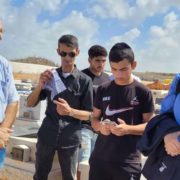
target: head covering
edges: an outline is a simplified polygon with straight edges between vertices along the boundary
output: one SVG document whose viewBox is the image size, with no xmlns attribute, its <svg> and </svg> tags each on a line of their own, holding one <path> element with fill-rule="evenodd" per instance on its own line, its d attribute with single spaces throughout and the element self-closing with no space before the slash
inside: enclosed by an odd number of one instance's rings
<svg viewBox="0 0 180 180">
<path fill-rule="evenodd" d="M 170 87 L 168 94 L 163 100 L 161 104 L 161 113 L 169 112 L 173 112 L 173 113 L 178 124 L 180 125 L 180 89 L 179 91 L 180 83 L 180 73 L 178 73 L 174 78 Z"/>
</svg>

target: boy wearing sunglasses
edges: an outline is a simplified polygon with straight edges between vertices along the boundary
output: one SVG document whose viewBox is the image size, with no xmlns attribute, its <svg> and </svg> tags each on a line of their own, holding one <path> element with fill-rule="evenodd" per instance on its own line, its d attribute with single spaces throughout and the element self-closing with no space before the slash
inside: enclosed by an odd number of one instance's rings
<svg viewBox="0 0 180 180">
<path fill-rule="evenodd" d="M 34 177 L 34 180 L 47 180 L 49 172 L 50 172 L 55 151 L 57 151 L 63 179 L 66 180 L 75 180 L 77 169 L 78 155 L 78 151 L 81 139 L 81 121 L 90 119 L 92 108 L 92 82 L 90 78 L 76 68 L 75 63 L 75 58 L 79 55 L 79 50 L 78 41 L 76 37 L 72 35 L 64 35 L 59 39 L 58 44 L 57 52 L 60 56 L 61 60 L 61 66 L 53 71 L 48 70 L 44 72 L 40 75 L 39 82 L 37 86 L 33 92 L 29 96 L 27 102 L 28 106 L 34 106 L 41 100 L 47 99 L 47 104 L 46 115 L 40 128 L 38 133 L 38 137 L 36 157 L 36 169 Z"/>
</svg>

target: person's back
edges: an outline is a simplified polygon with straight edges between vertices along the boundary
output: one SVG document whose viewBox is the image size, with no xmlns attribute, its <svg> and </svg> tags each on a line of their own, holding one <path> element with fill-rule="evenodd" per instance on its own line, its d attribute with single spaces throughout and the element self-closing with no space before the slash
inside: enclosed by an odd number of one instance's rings
<svg viewBox="0 0 180 180">
<path fill-rule="evenodd" d="M 92 124 L 94 130 L 99 131 L 99 133 L 94 150 L 90 158 L 90 167 L 89 180 L 107 179 L 105 180 L 118 179 L 128 180 L 131 178 L 138 180 L 140 179 L 141 163 L 140 154 L 136 147 L 138 141 L 140 136 L 143 132 L 147 122 L 152 118 L 154 108 L 152 94 L 145 86 L 135 80 L 132 76 L 132 70 L 134 70 L 136 66 L 136 62 L 134 60 L 134 55 L 132 49 L 125 43 L 116 43 L 111 49 L 109 55 L 111 70 L 115 79 L 108 83 L 104 84 L 98 88 L 94 104 Z"/>
</svg>

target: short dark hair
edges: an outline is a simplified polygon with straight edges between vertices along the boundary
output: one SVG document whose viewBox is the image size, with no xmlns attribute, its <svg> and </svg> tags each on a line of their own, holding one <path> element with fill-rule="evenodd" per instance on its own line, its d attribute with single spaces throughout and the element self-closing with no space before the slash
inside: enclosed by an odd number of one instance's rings
<svg viewBox="0 0 180 180">
<path fill-rule="evenodd" d="M 75 48 L 79 48 L 79 46 L 77 37 L 75 37 L 75 36 L 70 34 L 66 34 L 66 35 L 61 36 L 58 41 L 58 47 L 60 43 L 61 44 L 64 44 L 68 46 L 69 47 Z"/>
<path fill-rule="evenodd" d="M 88 51 L 89 58 L 95 58 L 93 57 L 103 56 L 107 57 L 107 50 L 102 46 L 98 45 L 94 45 L 90 47 Z"/>
<path fill-rule="evenodd" d="M 116 43 L 111 49 L 109 53 L 109 61 L 112 62 L 110 61 L 114 62 L 118 62 L 123 60 L 126 59 L 131 63 L 133 63 L 134 59 L 134 53 L 130 46 L 127 44 L 123 42 L 119 43 Z"/>
</svg>

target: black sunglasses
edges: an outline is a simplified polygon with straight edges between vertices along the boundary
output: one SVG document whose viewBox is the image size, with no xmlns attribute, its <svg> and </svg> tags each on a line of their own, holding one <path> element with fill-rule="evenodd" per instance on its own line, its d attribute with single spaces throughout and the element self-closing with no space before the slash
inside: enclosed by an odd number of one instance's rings
<svg viewBox="0 0 180 180">
<path fill-rule="evenodd" d="M 66 57 L 67 55 L 72 58 L 73 58 L 77 55 L 76 54 L 75 52 L 71 52 L 67 53 L 67 52 L 62 51 L 58 53 L 60 54 L 59 55 L 62 57 Z"/>
</svg>

